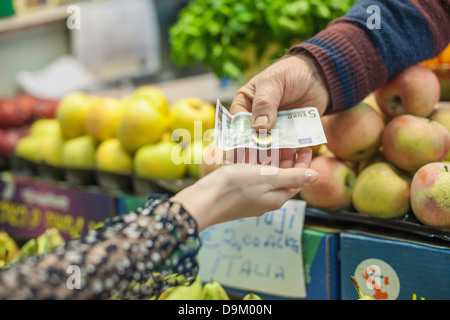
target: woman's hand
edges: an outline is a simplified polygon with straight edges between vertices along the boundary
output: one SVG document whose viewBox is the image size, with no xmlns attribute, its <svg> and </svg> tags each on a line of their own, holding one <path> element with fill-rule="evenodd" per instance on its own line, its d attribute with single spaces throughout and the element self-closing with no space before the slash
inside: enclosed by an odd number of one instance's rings
<svg viewBox="0 0 450 320">
<path fill-rule="evenodd" d="M 239 89 L 233 100 L 230 111 L 233 114 L 243 111 L 252 113 L 253 126 L 255 130 L 265 129 L 270 130 L 274 127 L 277 117 L 277 111 L 312 106 L 317 108 L 322 116 L 330 102 L 329 94 L 320 68 L 313 58 L 305 55 L 296 55 L 294 56 L 286 56 L 274 63 L 251 79 L 249 82 Z"/>
<path fill-rule="evenodd" d="M 191 186 L 181 191 L 170 199 L 173 201 L 181 203 L 197 222 L 199 232 L 212 225 L 223 222 L 242 218 L 262 215 L 266 212 L 278 209 L 288 200 L 298 193 L 301 188 L 314 182 L 318 176 L 317 172 L 308 168 L 311 161 L 312 153 L 311 148 L 305 148 L 296 153 L 294 149 L 290 155 L 290 160 L 286 158 L 282 168 L 273 166 L 249 164 L 245 163 L 224 165 L 201 179 Z"/>
</svg>

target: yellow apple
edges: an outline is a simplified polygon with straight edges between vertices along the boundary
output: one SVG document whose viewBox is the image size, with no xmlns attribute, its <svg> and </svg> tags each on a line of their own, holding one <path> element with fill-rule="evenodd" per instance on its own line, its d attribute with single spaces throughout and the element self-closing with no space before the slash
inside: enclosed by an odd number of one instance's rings
<svg viewBox="0 0 450 320">
<path fill-rule="evenodd" d="M 59 121 L 55 118 L 43 118 L 35 121 L 31 124 L 30 129 L 30 135 L 34 136 L 57 135 L 62 137 L 61 127 Z"/>
<path fill-rule="evenodd" d="M 356 178 L 353 188 L 352 201 L 357 212 L 381 218 L 392 218 L 406 214 L 410 209 L 410 189 L 411 179 L 407 173 L 400 170 L 390 163 L 381 161 L 372 164 L 363 169 Z"/>
<path fill-rule="evenodd" d="M 116 134 L 119 121 L 121 119 L 124 109 L 119 99 L 111 97 L 99 97 L 92 104 L 87 117 L 87 134 L 93 137 L 95 141 L 99 142 L 111 138 L 116 137 Z"/>
<path fill-rule="evenodd" d="M 88 95 L 82 92 L 74 92 L 65 96 L 59 103 L 56 113 L 56 117 L 60 123 L 63 136 L 68 139 L 86 134 L 87 130 L 87 117 L 92 103 L 95 98 Z"/>
<path fill-rule="evenodd" d="M 153 106 L 158 110 L 163 113 L 168 113 L 168 105 L 167 98 L 164 92 L 159 88 L 155 86 L 150 85 L 146 85 L 136 89 L 132 95 L 132 97 L 136 98 L 141 99 L 141 98 L 146 100 Z"/>
<path fill-rule="evenodd" d="M 190 142 L 196 139 L 202 139 L 205 132 L 209 129 L 213 129 L 215 124 L 215 107 L 209 103 L 199 98 L 193 97 L 186 97 L 175 102 L 171 107 L 169 111 L 170 117 L 170 127 L 173 134 L 173 138 L 179 139 L 187 143 L 184 139 L 190 138 Z"/>
<path fill-rule="evenodd" d="M 179 143 L 172 141 L 162 141 L 156 144 L 150 144 L 140 147 L 136 152 L 134 158 L 134 169 L 137 176 L 152 179 L 176 179 L 184 177 L 188 166 L 184 162 L 183 150 Z"/>
<path fill-rule="evenodd" d="M 82 169 L 95 169 L 95 158 L 96 144 L 94 140 L 91 136 L 87 135 L 83 135 L 65 141 L 62 148 L 62 164 L 65 168 Z"/>
<path fill-rule="evenodd" d="M 119 122 L 117 130 L 117 136 L 126 151 L 132 154 L 140 147 L 147 144 L 153 144 L 159 142 L 167 129 L 167 117 L 149 104 L 146 100 L 140 99 L 133 99 L 126 107 Z"/>
<path fill-rule="evenodd" d="M 22 137 L 18 142 L 15 147 L 15 154 L 19 157 L 36 163 L 38 160 L 40 145 L 39 140 L 39 136 L 36 136 L 29 135 Z"/>
<path fill-rule="evenodd" d="M 52 166 L 59 167 L 62 165 L 62 150 L 64 143 L 64 141 L 61 135 L 43 135 L 38 137 L 39 141 L 39 147 L 37 157 L 37 162 L 45 164 Z"/>
<path fill-rule="evenodd" d="M 133 167 L 133 159 L 131 155 L 124 149 L 120 142 L 117 138 L 110 138 L 101 142 L 98 146 L 96 150 L 95 156 L 96 168 L 102 171 L 112 172 L 128 174 L 132 173 Z"/>
</svg>

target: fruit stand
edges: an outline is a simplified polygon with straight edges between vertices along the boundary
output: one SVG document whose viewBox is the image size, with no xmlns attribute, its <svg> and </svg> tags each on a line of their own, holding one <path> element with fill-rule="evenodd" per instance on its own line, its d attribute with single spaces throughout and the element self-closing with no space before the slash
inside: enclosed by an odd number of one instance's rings
<svg viewBox="0 0 450 320">
<path fill-rule="evenodd" d="M 231 221 L 212 226 L 200 233 L 202 246 L 198 254 L 199 274 L 193 285 L 173 287 L 152 300 L 445 300 L 450 299 L 450 201 L 450 44 L 439 56 L 408 68 L 351 109 L 321 117 L 327 143 L 312 147 L 311 167 L 321 174 L 316 182 L 304 188 L 278 210 L 270 211 L 261 216 Z M 173 46 L 172 62 L 161 65 L 158 73 L 129 76 L 128 64 L 122 78 L 104 82 L 94 88 L 71 90 L 58 97 L 40 97 L 21 88 L 16 92 L 0 92 L 0 270 L 31 256 L 46 253 L 103 225 L 105 219 L 121 216 L 141 208 L 152 193 L 173 195 L 220 168 L 220 164 L 205 162 L 205 155 L 218 156 L 214 140 L 217 99 L 228 108 L 241 83 L 267 65 L 292 39 L 292 33 L 305 38 L 323 28 L 327 22 L 345 13 L 355 1 L 346 1 L 332 13 L 315 11 L 314 27 L 301 33 L 303 24 L 298 21 L 288 27 L 289 15 L 274 3 L 269 9 L 287 19 L 284 24 L 271 15 L 264 24 L 254 4 L 241 5 L 236 24 L 229 26 L 231 40 L 238 29 L 252 31 L 250 21 L 260 21 L 257 30 L 276 30 L 258 47 L 214 37 L 224 31 L 221 24 L 208 24 L 209 34 L 204 36 L 204 19 L 198 18 L 189 33 L 185 27 L 199 7 L 199 1 L 193 1 L 193 5 L 174 19 L 161 48 Z M 59 0 L 54 8 L 48 0 L 48 12 L 38 11 L 40 22 L 35 22 L 31 8 L 24 13 L 16 30 L 14 11 L 0 21 L 0 42 L 12 32 L 26 32 L 33 26 L 59 23 L 69 16 L 60 10 L 69 4 Z M 160 18 L 168 7 L 187 6 L 183 1 L 154 1 Z M 209 68 L 206 72 L 185 66 L 202 62 Z M 223 8 L 210 16 L 220 21 L 225 12 Z M 105 68 L 120 75 L 121 66 Z M 277 44 L 273 38 L 285 31 L 285 35 Z M 67 1 L 77 6 L 88 1 Z M 118 295 L 110 299 L 129 299 Z"/>
</svg>

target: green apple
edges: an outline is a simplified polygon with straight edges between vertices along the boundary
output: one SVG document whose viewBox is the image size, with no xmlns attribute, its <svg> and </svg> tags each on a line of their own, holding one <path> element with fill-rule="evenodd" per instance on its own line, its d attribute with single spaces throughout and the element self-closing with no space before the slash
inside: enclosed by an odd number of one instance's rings
<svg viewBox="0 0 450 320">
<path fill-rule="evenodd" d="M 183 178 L 185 175 L 187 170 L 187 166 L 184 162 L 183 150 L 180 144 L 173 141 L 162 141 L 155 144 L 150 144 L 142 146 L 137 150 L 134 156 L 134 169 L 137 176 L 152 179 L 172 179 Z"/>
<path fill-rule="evenodd" d="M 56 117 L 60 123 L 63 136 L 68 139 L 86 134 L 87 130 L 87 118 L 91 105 L 95 98 L 88 95 L 82 92 L 74 92 L 63 97 L 58 106 L 56 112 Z"/>
<path fill-rule="evenodd" d="M 94 140 L 91 136 L 87 135 L 83 135 L 78 137 L 70 139 L 65 141 L 62 148 L 62 164 L 65 168 L 82 169 L 95 169 L 95 158 L 96 144 Z"/>
<path fill-rule="evenodd" d="M 167 117 L 149 104 L 146 100 L 140 99 L 134 99 L 128 103 L 118 124 L 117 133 L 117 137 L 126 151 L 132 154 L 140 147 L 147 144 L 153 144 L 159 142 L 166 131 L 168 126 Z"/>
<path fill-rule="evenodd" d="M 110 138 L 103 141 L 98 145 L 95 156 L 96 166 L 97 169 L 103 171 L 121 173 L 128 174 L 132 173 L 133 169 L 133 159 L 131 155 L 124 149 L 120 142 L 117 138 Z"/>
</svg>

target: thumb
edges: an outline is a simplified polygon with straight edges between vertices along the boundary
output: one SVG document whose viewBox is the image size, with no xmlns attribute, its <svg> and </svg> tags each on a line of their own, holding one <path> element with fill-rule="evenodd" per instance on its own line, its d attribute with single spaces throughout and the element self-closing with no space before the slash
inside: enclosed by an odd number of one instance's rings
<svg viewBox="0 0 450 320">
<path fill-rule="evenodd" d="M 255 130 L 259 130 L 263 129 L 270 130 L 274 127 L 277 119 L 277 115 L 278 107 L 282 98 L 283 92 L 283 88 L 276 80 L 270 79 L 264 77 L 255 84 L 255 94 L 252 107 L 252 125 Z"/>
</svg>

